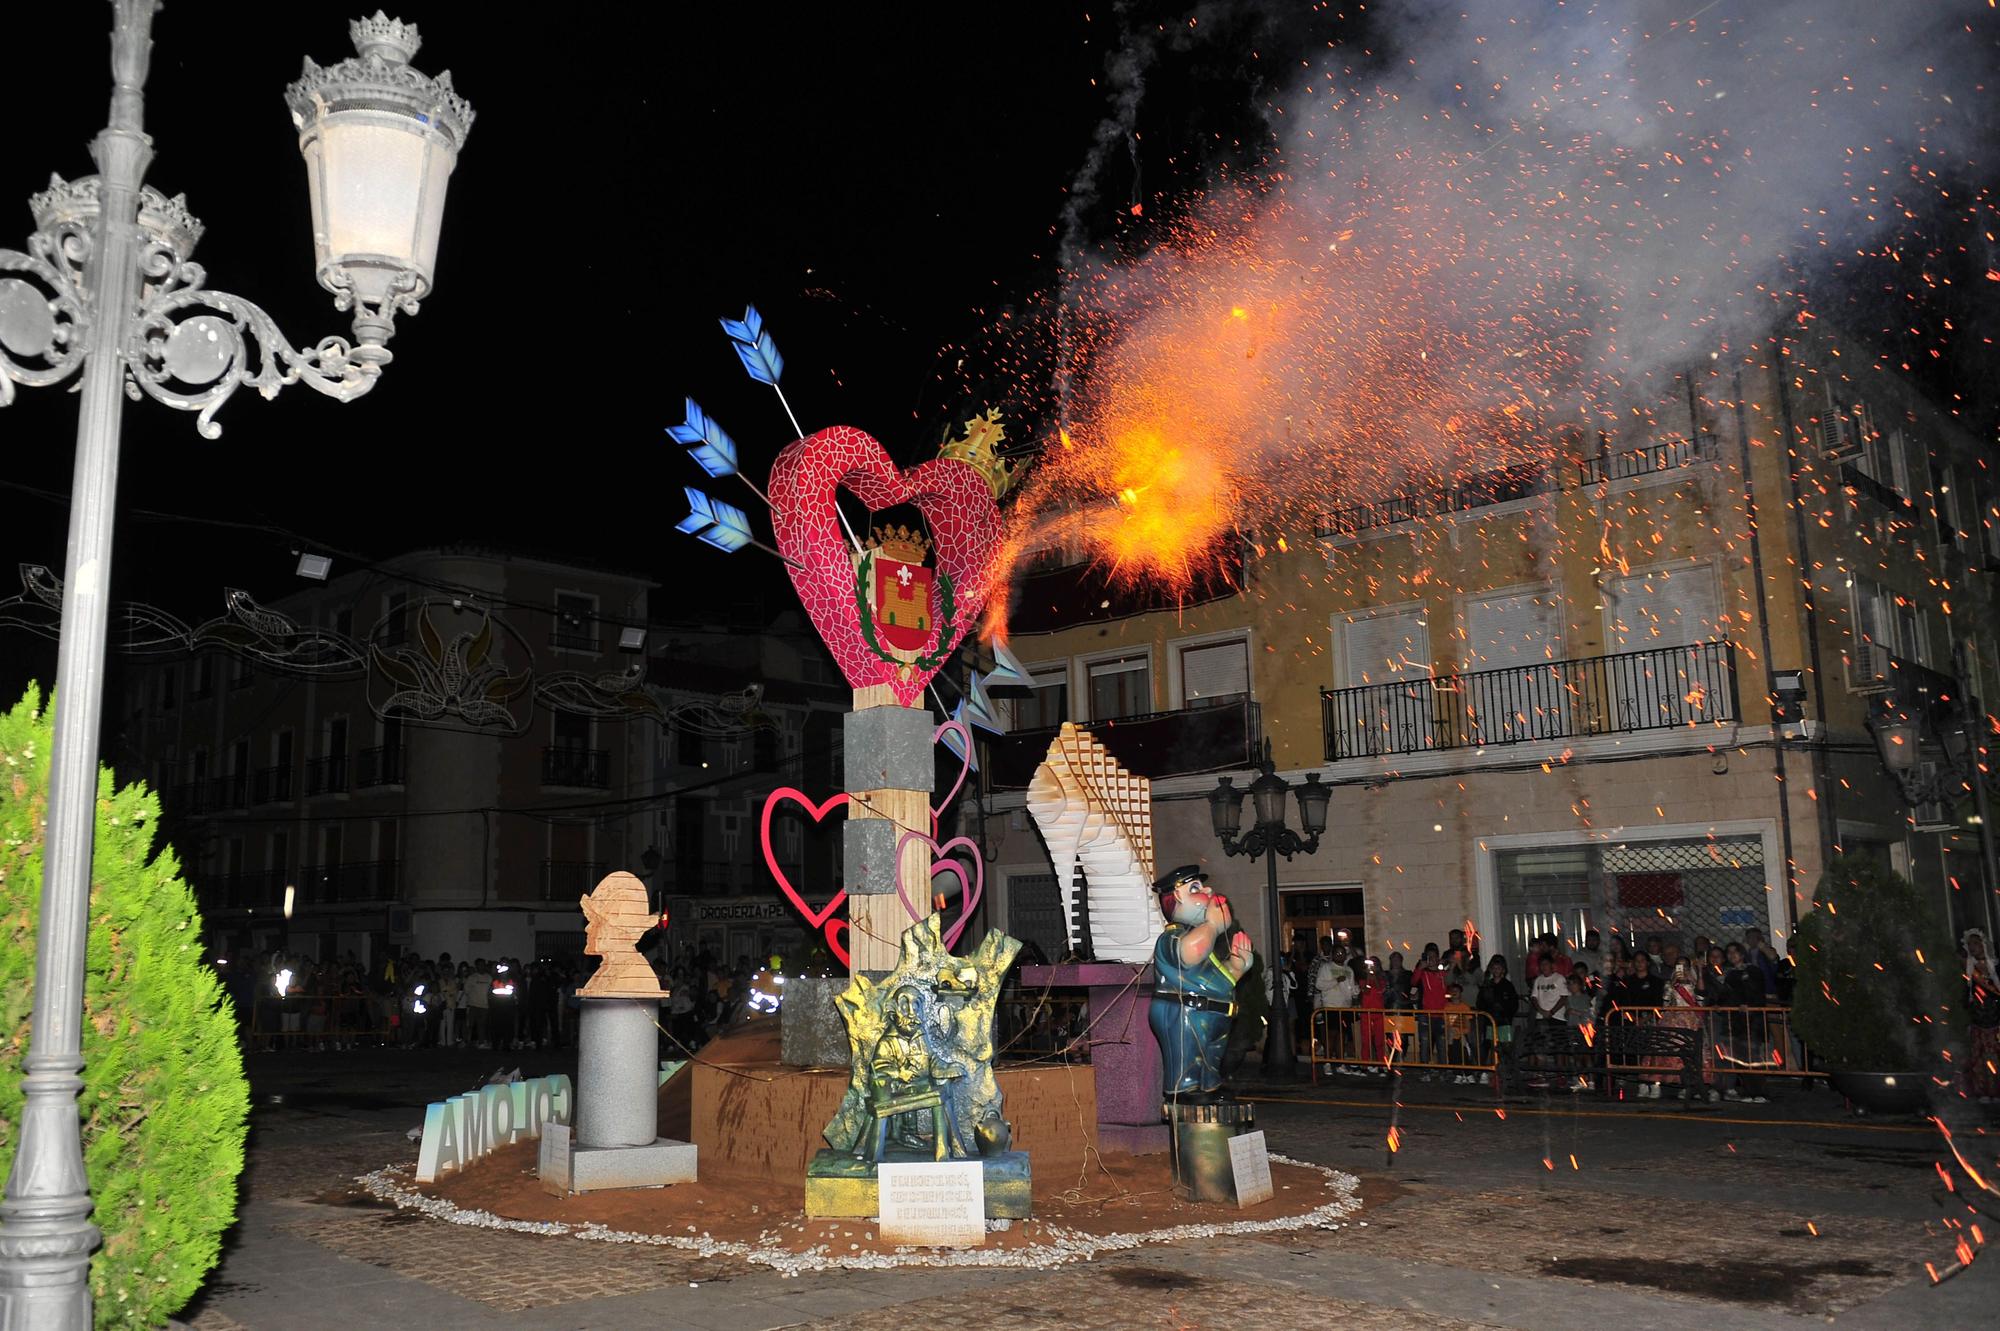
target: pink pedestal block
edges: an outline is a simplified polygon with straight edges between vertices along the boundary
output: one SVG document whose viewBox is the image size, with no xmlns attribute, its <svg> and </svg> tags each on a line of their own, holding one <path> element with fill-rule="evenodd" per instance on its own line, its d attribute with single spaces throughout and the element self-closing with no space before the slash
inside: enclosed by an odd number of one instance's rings
<svg viewBox="0 0 2000 1331">
<path fill-rule="evenodd" d="M 1153 974 L 1149 965 L 1108 962 L 1021 967 L 1021 982 L 1025 990 L 1038 991 L 1045 988 L 1086 990 L 1088 1009 L 1090 1052 L 1096 1089 L 1099 1141 L 1102 1146 L 1139 1155 L 1167 1151 L 1170 1133 L 1161 1118 L 1161 1071 L 1158 1047 L 1148 1023 L 1148 1009 L 1153 989 Z"/>
</svg>

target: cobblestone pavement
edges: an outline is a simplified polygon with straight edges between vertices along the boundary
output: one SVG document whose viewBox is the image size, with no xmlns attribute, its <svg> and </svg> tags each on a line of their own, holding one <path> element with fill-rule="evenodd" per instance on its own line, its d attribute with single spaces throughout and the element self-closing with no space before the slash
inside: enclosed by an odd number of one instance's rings
<svg viewBox="0 0 2000 1331">
<path fill-rule="evenodd" d="M 1012 1331 L 1122 1331 L 1139 1326 L 1203 1331 L 1223 1325 L 1339 1328 L 1343 1331 L 1409 1331 L 1409 1311 L 1225 1278 L 1187 1275 L 1153 1266 L 1106 1262 L 1085 1270 L 1063 1272 L 997 1292 L 985 1290 L 913 1301 L 866 1314 L 810 1324 L 831 1331 L 903 1331 L 908 1328 L 1005 1326 Z M 1425 1331 L 1496 1331 L 1491 1323 L 1425 1318 Z"/>
<path fill-rule="evenodd" d="M 395 1211 L 354 1193 L 353 1176 L 415 1154 L 407 1135 L 424 1101 L 465 1090 L 491 1070 L 462 1055 L 274 1055 L 251 1063 L 259 1094 L 242 1218 L 214 1280 L 183 1319 L 198 1331 L 305 1331 L 362 1326 L 597 1328 L 655 1326 L 724 1331 L 810 1326 L 842 1331 L 966 1324 L 988 1331 L 1207 1328 L 1246 1319 L 1365 1329 L 1420 1321 L 1438 1330 L 1583 1324 L 1633 1329 L 1700 1322 L 1705 1331 L 1778 1331 L 1787 1327 L 1950 1328 L 1988 1325 L 1999 1280 L 1990 1260 L 1933 1291 L 1922 1268 L 1950 1251 L 1935 1190 L 1936 1140 L 1918 1123 L 1854 1123 L 1824 1093 L 1751 1109 L 1683 1114 L 1596 1102 L 1516 1103 L 1502 1119 L 1487 1097 L 1422 1108 L 1301 1088 L 1258 1106 L 1274 1149 L 1364 1176 L 1369 1206 L 1348 1227 L 1149 1248 L 1051 1272 L 971 1269 L 823 1273 L 791 1279 L 735 1259 L 451 1226 Z M 525 1076 L 562 1068 L 558 1055 L 519 1056 Z M 1392 1120 L 1400 1150 L 1386 1150 Z"/>
</svg>

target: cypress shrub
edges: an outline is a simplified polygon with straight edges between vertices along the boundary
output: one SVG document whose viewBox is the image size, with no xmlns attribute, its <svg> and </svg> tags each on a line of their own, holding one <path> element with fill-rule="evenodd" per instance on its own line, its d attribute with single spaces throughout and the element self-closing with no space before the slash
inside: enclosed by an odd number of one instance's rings
<svg viewBox="0 0 2000 1331">
<path fill-rule="evenodd" d="M 1939 1054 L 1963 1025 L 1958 959 L 1940 904 L 1908 880 L 1866 859 L 1842 857 L 1823 874 L 1815 894 L 1813 911 L 1799 922 L 1790 949 L 1796 973 L 1792 1026 L 1808 1049 L 1834 1070 L 1899 1073 L 1932 1071 L 1940 1066 Z"/>
<path fill-rule="evenodd" d="M 213 970 L 202 961 L 202 920 L 170 846 L 153 853 L 159 801 L 140 784 L 115 789 L 110 771 L 99 772 L 82 1039 L 81 1134 L 96 1223 L 105 1236 L 89 1270 L 97 1328 L 156 1328 L 190 1300 L 219 1258 L 221 1236 L 234 1220 L 237 1178 L 243 1167 L 248 1097 L 233 1012 Z M 29 1045 L 52 725 L 34 687 L 0 722 L 0 1043 L 0 1169 L 11 1169 L 23 1100 L 21 1064 Z"/>
</svg>

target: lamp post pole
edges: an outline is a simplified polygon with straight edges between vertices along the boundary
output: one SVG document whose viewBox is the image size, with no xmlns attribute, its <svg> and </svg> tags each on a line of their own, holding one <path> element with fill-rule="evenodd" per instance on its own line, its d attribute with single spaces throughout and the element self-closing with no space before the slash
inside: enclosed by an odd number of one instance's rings
<svg viewBox="0 0 2000 1331">
<path fill-rule="evenodd" d="M 0 409 L 12 403 L 16 384 L 51 386 L 81 371 L 79 419 L 60 628 L 33 1010 L 15 1152 L 0 1208 L 0 1331 L 85 1331 L 92 1323 L 88 1262 L 99 1241 L 81 1140 L 82 1022 L 120 430 L 127 390 L 200 415 L 198 430 L 206 439 L 220 436 L 212 415 L 241 385 L 268 396 L 297 381 L 344 402 L 369 392 L 387 362 L 395 312 L 413 313 L 428 288 L 445 183 L 473 116 L 444 74 L 434 81 L 407 67 L 418 41 L 415 28 L 380 16 L 351 25 L 358 58 L 322 70 L 309 61 L 291 99 L 313 182 L 319 277 L 340 310 L 354 309 L 354 341 L 332 337 L 303 352 L 292 347 L 260 306 L 205 286 L 206 274 L 189 259 L 202 228 L 184 205 L 142 185 L 153 152 L 142 114 L 157 0 L 113 0 L 112 85 L 108 122 L 91 145 L 98 177 L 71 182 L 56 179 L 30 202 L 39 226 L 26 252 L 0 248 Z M 350 143 L 337 166 L 326 160 L 326 141 L 352 132 L 358 118 L 381 146 L 401 132 L 423 144 L 417 153 Z M 359 233 L 343 210 L 358 202 L 377 224 L 369 253 L 342 243 Z"/>
<path fill-rule="evenodd" d="M 152 149 L 143 129 L 143 90 L 150 53 L 154 0 L 118 0 L 113 34 L 113 85 L 109 121 L 92 146 L 101 181 L 101 205 L 83 278 L 83 299 L 92 316 L 87 334 L 60 633 L 46 829 L 43 895 L 37 937 L 36 986 L 19 1135 L 0 1213 L 0 1321 L 5 1328 L 85 1328 L 92 1322 L 87 1267 L 101 1234 L 90 1218 L 92 1204 L 82 1153 L 78 1097 L 82 1089 L 81 1024 L 110 573 L 124 374 L 120 343 L 139 289 L 137 195 Z"/>
<path fill-rule="evenodd" d="M 1271 943 L 1265 966 L 1272 978 L 1272 1014 L 1263 1057 L 1267 1075 L 1288 1078 L 1294 1075 L 1297 1061 L 1291 999 L 1283 991 L 1286 971 L 1282 903 L 1277 874 L 1277 858 L 1316 852 L 1324 828 L 1331 792 L 1314 772 L 1297 788 L 1276 775 L 1267 739 L 1259 777 L 1245 790 L 1234 787 L 1233 778 L 1223 777 L 1209 797 L 1213 828 L 1226 854 L 1265 859 Z M 1251 795 L 1257 819 L 1252 829 L 1238 837 L 1243 795 Z M 1285 823 L 1285 797 L 1296 794 L 1304 836 Z"/>
</svg>

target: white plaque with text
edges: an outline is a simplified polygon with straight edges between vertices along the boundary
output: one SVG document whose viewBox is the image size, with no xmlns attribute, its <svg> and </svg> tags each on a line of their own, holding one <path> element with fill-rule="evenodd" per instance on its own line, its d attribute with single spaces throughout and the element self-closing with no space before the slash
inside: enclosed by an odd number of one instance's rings
<svg viewBox="0 0 2000 1331">
<path fill-rule="evenodd" d="M 1273 1199 L 1274 1190 L 1265 1135 L 1262 1129 L 1230 1138 L 1229 1146 L 1236 1194 L 1240 1208 L 1251 1206 Z"/>
<path fill-rule="evenodd" d="M 979 1246 L 985 1243 L 983 1168 L 979 1161 L 924 1163 L 882 1163 L 878 1168 L 880 1238 L 887 1242 L 926 1246 Z"/>
</svg>

